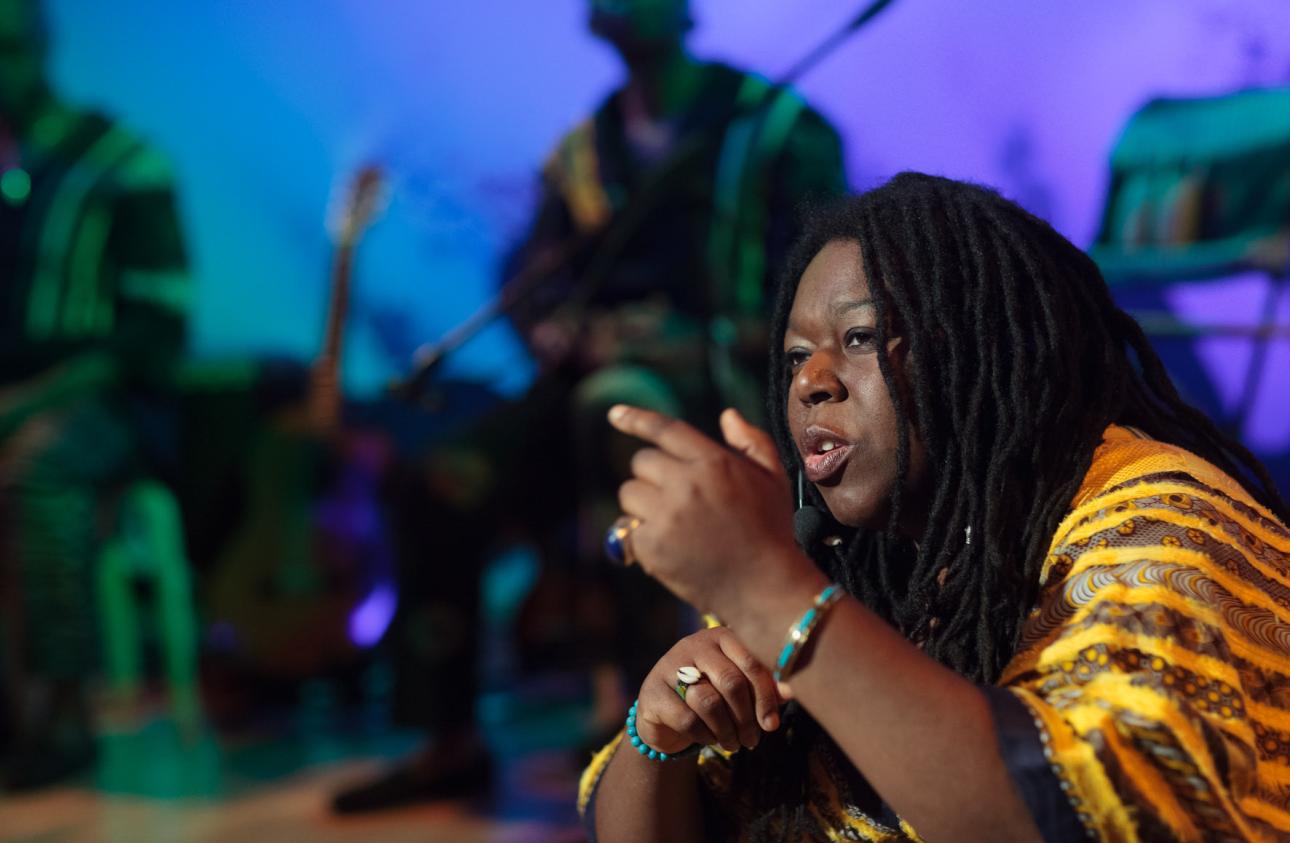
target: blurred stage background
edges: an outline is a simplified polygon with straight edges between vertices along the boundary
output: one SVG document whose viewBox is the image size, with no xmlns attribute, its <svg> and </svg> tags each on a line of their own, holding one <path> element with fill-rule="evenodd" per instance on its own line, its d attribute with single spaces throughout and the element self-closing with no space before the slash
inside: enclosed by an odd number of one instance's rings
<svg viewBox="0 0 1290 843">
<path fill-rule="evenodd" d="M 191 352 L 204 357 L 272 353 L 308 359 L 315 353 L 324 316 L 328 243 L 322 220 L 334 188 L 363 162 L 381 161 L 394 179 L 392 202 L 361 248 L 344 376 L 351 393 L 370 395 L 404 367 L 412 350 L 466 318 L 494 289 L 500 254 L 518 235 L 531 210 L 537 168 L 560 134 L 596 105 L 621 75 L 610 50 L 586 35 L 583 0 L 499 0 L 483 5 L 409 0 L 248 2 L 50 2 L 55 41 L 52 75 L 71 99 L 117 114 L 162 148 L 175 163 L 197 280 Z M 1059 6 L 1004 0 L 968 4 L 902 0 L 797 86 L 844 134 L 849 178 L 858 189 L 910 168 L 992 184 L 1087 248 L 1097 229 L 1106 195 L 1111 148 L 1131 115 L 1151 97 L 1213 96 L 1248 87 L 1290 83 L 1290 6 L 1275 0 L 1094 2 Z M 835 0 L 695 0 L 694 51 L 775 77 L 852 14 L 859 5 Z M 1174 289 L 1167 298 L 1185 317 L 1257 321 L 1261 280 L 1247 279 Z M 520 344 L 499 326 L 455 356 L 450 369 L 518 390 L 532 374 Z M 1249 343 L 1211 339 L 1196 350 L 1197 371 L 1185 375 L 1195 400 L 1229 406 L 1236 398 Z M 1284 471 L 1290 443 L 1290 390 L 1267 382 L 1243 432 L 1248 443 Z M 1290 343 L 1280 342 L 1270 372 L 1290 367 Z"/>
<path fill-rule="evenodd" d="M 185 0 L 50 0 L 51 78 L 68 101 L 114 115 L 160 148 L 173 161 L 195 280 L 188 351 L 196 362 L 310 361 L 318 350 L 326 309 L 331 246 L 324 224 L 329 204 L 360 165 L 377 161 L 391 177 L 390 202 L 359 249 L 343 376 L 350 397 L 374 399 L 422 344 L 439 337 L 482 305 L 494 290 L 503 251 L 517 239 L 533 207 L 538 167 L 559 136 L 596 105 L 622 74 L 611 52 L 586 34 L 584 0 L 494 0 L 484 3 L 407 0 Z M 850 185 L 860 189 L 908 168 L 993 184 L 1086 248 L 1097 232 L 1107 195 L 1110 153 L 1129 117 L 1151 98 L 1216 96 L 1248 88 L 1290 84 L 1290 6 L 1280 0 L 1144 0 L 1050 5 L 1019 0 L 902 0 L 796 86 L 843 133 Z M 380 724 L 382 678 L 378 665 L 360 678 L 362 703 L 341 717 L 341 693 L 324 682 L 291 689 L 284 718 L 223 743 L 208 735 L 186 745 L 164 727 L 120 728 L 107 741 L 96 777 L 78 787 L 0 803 L 0 840 L 277 839 L 571 839 L 572 772 L 527 757 L 507 774 L 525 783 L 481 818 L 449 806 L 347 825 L 325 819 L 325 793 L 338 783 L 336 762 L 399 753 L 413 742 Z M 841 0 L 694 0 L 693 52 L 775 77 L 859 8 Z M 1253 340 L 1211 337 L 1197 341 L 1165 340 L 1160 346 L 1188 397 L 1222 420 L 1237 411 Z M 1270 465 L 1284 494 L 1290 479 L 1290 338 L 1270 342 L 1267 364 L 1239 427 L 1242 438 Z M 1148 301 L 1188 322 L 1256 323 L 1261 319 L 1267 280 L 1253 274 L 1169 285 Z M 515 395 L 530 381 L 534 366 L 508 327 L 493 326 L 449 360 L 448 372 Z M 503 694 L 483 708 L 500 746 L 539 748 L 569 743 L 577 706 L 533 714 Z M 500 565 L 488 584 L 493 616 L 506 616 L 533 572 L 517 563 Z M 1289 294 L 1280 301 L 1276 322 L 1290 325 Z"/>
</svg>

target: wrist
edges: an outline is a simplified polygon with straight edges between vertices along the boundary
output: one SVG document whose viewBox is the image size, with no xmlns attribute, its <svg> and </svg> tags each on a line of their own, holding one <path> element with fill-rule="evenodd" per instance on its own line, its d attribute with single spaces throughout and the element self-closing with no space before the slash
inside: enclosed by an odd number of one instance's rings
<svg viewBox="0 0 1290 843">
<path fill-rule="evenodd" d="M 829 578 L 795 548 L 791 551 L 801 558 L 803 565 L 792 567 L 789 575 L 756 588 L 743 590 L 715 612 L 725 626 L 729 627 L 746 647 L 765 665 L 773 666 L 791 627 L 813 603 L 815 596 L 830 584 Z"/>
</svg>

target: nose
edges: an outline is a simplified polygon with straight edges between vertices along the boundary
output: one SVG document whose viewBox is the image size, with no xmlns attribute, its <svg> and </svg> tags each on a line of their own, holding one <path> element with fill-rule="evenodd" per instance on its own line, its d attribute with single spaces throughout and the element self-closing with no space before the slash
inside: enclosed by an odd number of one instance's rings
<svg viewBox="0 0 1290 843">
<path fill-rule="evenodd" d="M 793 394 L 803 404 L 808 406 L 842 400 L 847 396 L 846 388 L 838 377 L 832 358 L 826 350 L 816 350 L 807 360 L 799 370 L 793 381 Z"/>
</svg>

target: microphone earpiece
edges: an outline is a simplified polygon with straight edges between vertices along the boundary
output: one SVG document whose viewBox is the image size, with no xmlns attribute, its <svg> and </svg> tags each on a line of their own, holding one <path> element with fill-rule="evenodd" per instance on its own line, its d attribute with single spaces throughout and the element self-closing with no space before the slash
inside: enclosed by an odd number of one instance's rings
<svg viewBox="0 0 1290 843">
<path fill-rule="evenodd" d="M 820 541 L 826 526 L 826 520 L 823 512 L 818 508 L 806 503 L 804 472 L 799 469 L 796 476 L 796 492 L 797 508 L 794 514 L 794 536 L 799 546 L 804 551 L 809 553 L 813 546 Z"/>
<path fill-rule="evenodd" d="M 807 505 L 799 508 L 795 511 L 793 521 L 795 539 L 802 550 L 809 553 L 813 546 L 820 541 L 826 528 L 826 520 L 823 512 L 815 506 Z"/>
</svg>

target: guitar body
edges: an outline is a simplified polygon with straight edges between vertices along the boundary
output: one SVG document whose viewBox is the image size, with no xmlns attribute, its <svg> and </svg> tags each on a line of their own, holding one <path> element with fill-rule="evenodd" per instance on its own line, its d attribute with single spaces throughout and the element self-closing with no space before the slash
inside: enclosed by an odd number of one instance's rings
<svg viewBox="0 0 1290 843">
<path fill-rule="evenodd" d="M 248 670 L 278 678 L 297 679 L 346 667 L 379 638 L 392 613 L 392 555 L 379 501 L 380 475 L 384 468 L 385 448 L 380 438 L 356 434 L 340 442 L 320 440 L 280 423 L 265 430 L 251 448 L 247 461 L 248 517 L 236 531 L 216 563 L 209 589 L 210 613 L 227 647 Z M 378 608 L 363 615 L 363 606 L 374 599 L 388 607 Z"/>
<path fill-rule="evenodd" d="M 247 515 L 216 562 L 208 586 L 209 604 L 215 637 L 242 667 L 268 678 L 294 680 L 345 668 L 380 639 L 394 612 L 393 557 L 379 501 L 381 478 L 391 450 L 380 434 L 347 431 L 342 424 L 338 378 L 342 330 L 347 309 L 350 268 L 359 229 L 370 219 L 379 174 L 369 168 L 360 173 L 351 191 L 346 231 L 339 240 L 333 268 L 328 322 L 323 349 L 312 368 L 306 400 L 274 417 L 248 450 L 244 484 Z"/>
</svg>

